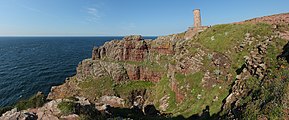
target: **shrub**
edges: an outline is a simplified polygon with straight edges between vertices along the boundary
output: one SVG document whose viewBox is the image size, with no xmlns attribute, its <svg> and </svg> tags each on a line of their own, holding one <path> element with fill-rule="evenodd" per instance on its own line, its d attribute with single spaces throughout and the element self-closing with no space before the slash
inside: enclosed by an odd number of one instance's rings
<svg viewBox="0 0 289 120">
<path fill-rule="evenodd" d="M 16 103 L 15 107 L 19 109 L 17 110 L 24 110 L 30 108 L 35 108 L 43 106 L 46 101 L 46 98 L 44 94 L 40 92 L 39 92 L 27 100 L 22 100 L 17 103 Z"/>
<path fill-rule="evenodd" d="M 60 103 L 59 103 L 57 107 L 58 107 L 59 110 L 60 108 L 61 113 L 65 115 L 73 114 L 76 113 L 76 108 L 75 110 L 76 106 L 76 103 L 72 102 L 68 102 L 64 101 Z"/>
</svg>

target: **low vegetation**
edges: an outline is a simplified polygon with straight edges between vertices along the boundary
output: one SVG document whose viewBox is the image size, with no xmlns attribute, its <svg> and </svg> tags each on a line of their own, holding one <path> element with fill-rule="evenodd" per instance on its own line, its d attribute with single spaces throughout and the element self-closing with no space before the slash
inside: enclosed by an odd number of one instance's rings
<svg viewBox="0 0 289 120">
<path fill-rule="evenodd" d="M 64 101 L 60 103 L 59 103 L 57 107 L 58 107 L 58 108 L 61 112 L 63 115 L 67 115 L 76 113 L 76 104 L 74 102 Z"/>
<path fill-rule="evenodd" d="M 235 48 L 233 47 L 236 46 L 242 42 L 244 38 L 246 33 L 250 33 L 251 34 L 255 36 L 253 37 L 262 36 L 268 36 L 272 35 L 272 29 L 270 25 L 261 23 L 259 24 L 225 24 L 212 26 L 212 27 L 203 32 L 198 36 L 197 37 L 196 41 L 198 42 L 205 47 L 211 50 L 219 52 L 224 53 Z"/>
<path fill-rule="evenodd" d="M 131 91 L 135 90 L 150 89 L 153 85 L 154 87 L 154 83 L 153 83 L 149 81 L 128 81 L 115 85 L 114 90 L 115 88 L 116 93 L 120 94 L 124 94 L 129 95 Z"/>
<path fill-rule="evenodd" d="M 46 101 L 46 99 L 45 95 L 41 93 L 40 95 L 39 93 L 33 96 L 27 100 L 21 100 L 17 103 L 16 103 L 15 107 L 19 109 L 17 110 L 24 110 L 30 108 L 35 108 L 43 106 Z"/>
<path fill-rule="evenodd" d="M 255 119 L 265 117 L 269 119 L 278 119 L 282 118 L 286 116 L 284 112 L 288 104 L 288 98 L 286 93 L 288 93 L 288 87 L 289 83 L 288 74 L 289 76 L 288 68 L 289 66 L 285 58 L 277 58 L 283 50 L 282 49 L 286 42 L 286 41 L 279 39 L 268 47 L 265 61 L 268 65 L 267 71 L 267 75 L 265 79 L 258 79 L 252 76 L 249 80 L 245 81 L 245 85 L 247 86 L 247 89 L 251 90 L 250 94 L 246 97 L 242 98 L 240 105 L 235 109 L 240 109 L 240 113 L 238 117 L 242 118 Z"/>
<path fill-rule="evenodd" d="M 10 109 L 17 108 L 19 110 L 25 110 L 29 108 L 36 108 L 41 107 L 46 103 L 44 102 L 48 102 L 46 100 L 46 96 L 43 94 L 39 92 L 28 99 L 25 100 L 21 100 L 16 103 L 15 104 L 10 106 L 0 107 L 0 116 L 6 112 L 12 110 Z"/>
<path fill-rule="evenodd" d="M 81 88 L 82 92 L 83 95 L 92 101 L 96 99 L 97 98 L 101 97 L 103 95 L 114 95 L 114 89 L 113 91 L 114 83 L 112 79 L 113 78 L 107 77 L 103 77 L 99 79 L 88 78 L 82 82 L 80 82 L 78 86 Z"/>
</svg>

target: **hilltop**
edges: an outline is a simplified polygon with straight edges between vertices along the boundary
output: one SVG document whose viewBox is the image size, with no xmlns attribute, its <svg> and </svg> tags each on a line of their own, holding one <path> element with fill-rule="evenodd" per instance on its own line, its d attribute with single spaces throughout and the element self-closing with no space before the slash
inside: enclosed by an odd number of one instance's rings
<svg viewBox="0 0 289 120">
<path fill-rule="evenodd" d="M 93 49 L 92 54 L 92 58 L 84 60 L 78 65 L 76 75 L 67 79 L 65 83 L 59 86 L 53 87 L 47 98 L 46 103 L 42 103 L 43 99 L 43 95 L 39 94 L 29 100 L 38 101 L 39 105 L 30 105 L 34 103 L 24 102 L 18 109 L 14 109 L 3 114 L 0 119 L 18 118 L 45 119 L 96 119 L 119 118 L 146 119 L 241 119 L 275 119 L 279 118 L 284 119 L 289 119 L 288 113 L 289 73 L 289 49 L 288 45 L 289 37 L 289 13 L 275 15 L 257 18 L 240 22 L 205 27 L 204 30 L 190 31 L 191 29 L 183 33 L 176 34 L 165 36 L 161 36 L 154 40 L 145 40 L 139 35 L 128 36 L 120 40 L 113 40 Z M 24 107 L 29 104 L 32 108 Z M 37 99 L 40 95 L 41 99 Z"/>
</svg>

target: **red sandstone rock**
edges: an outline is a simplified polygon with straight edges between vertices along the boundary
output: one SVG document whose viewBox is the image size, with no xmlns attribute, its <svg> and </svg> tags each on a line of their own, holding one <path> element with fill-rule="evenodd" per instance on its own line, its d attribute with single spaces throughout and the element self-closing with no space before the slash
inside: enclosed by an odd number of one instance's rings
<svg viewBox="0 0 289 120">
<path fill-rule="evenodd" d="M 148 55 L 148 51 L 149 49 L 147 43 L 143 39 L 141 36 L 128 36 L 123 39 L 124 40 L 118 41 L 120 40 L 111 41 L 106 43 L 102 46 L 98 48 L 94 48 L 92 54 L 92 58 L 93 60 L 100 59 L 111 59 L 119 61 L 141 61 L 145 59 Z"/>
<path fill-rule="evenodd" d="M 176 96 L 176 101 L 179 103 L 183 101 L 185 97 L 184 96 L 179 89 L 178 86 L 177 82 L 174 80 L 171 82 L 171 89 L 175 92 Z"/>
<path fill-rule="evenodd" d="M 279 14 L 268 16 L 261 17 L 248 20 L 241 22 L 237 22 L 234 24 L 254 23 L 252 24 L 260 23 L 275 24 L 289 24 L 289 13 L 282 13 L 284 14 Z"/>
<path fill-rule="evenodd" d="M 197 27 L 189 28 L 186 32 L 184 38 L 184 39 L 189 40 L 187 39 L 192 39 L 194 36 L 203 31 L 207 29 L 209 27 L 205 26 L 199 26 L 201 27 Z"/>
<path fill-rule="evenodd" d="M 125 68 L 126 68 L 128 76 L 130 80 L 143 80 L 147 81 L 156 82 L 160 81 L 160 80 L 164 73 L 163 72 L 159 72 L 151 70 L 148 68 L 141 66 L 131 65 L 127 64 Z"/>
</svg>

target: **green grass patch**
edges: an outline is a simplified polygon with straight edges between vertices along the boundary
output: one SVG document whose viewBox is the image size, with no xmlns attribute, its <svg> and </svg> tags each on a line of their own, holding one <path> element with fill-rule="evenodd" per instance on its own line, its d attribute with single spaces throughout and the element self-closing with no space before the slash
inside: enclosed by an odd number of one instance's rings
<svg viewBox="0 0 289 120">
<path fill-rule="evenodd" d="M 82 82 L 80 82 L 78 86 L 80 87 L 85 97 L 86 97 L 91 100 L 95 100 L 94 99 L 99 97 L 103 95 L 113 95 L 114 93 L 113 86 L 114 88 L 114 81 L 109 77 L 103 77 L 99 79 L 88 78 Z"/>
<path fill-rule="evenodd" d="M 76 103 L 73 102 L 63 101 L 62 102 L 58 104 L 57 108 L 60 110 L 63 115 L 67 115 L 76 113 L 76 109 L 75 109 L 76 107 Z"/>
<path fill-rule="evenodd" d="M 16 103 L 15 107 L 19 109 L 17 110 L 24 110 L 29 108 L 33 108 L 42 107 L 46 101 L 46 98 L 44 94 L 37 94 L 31 97 L 27 100 L 20 100 L 20 101 Z"/>
<path fill-rule="evenodd" d="M 261 36 L 269 36 L 273 33 L 270 25 L 264 24 L 224 24 L 222 25 L 216 25 L 206 30 L 199 35 L 197 41 L 207 48 L 211 50 L 216 51 L 223 53 L 224 53 L 229 50 L 231 50 L 239 43 L 244 39 L 246 33 L 250 33 L 254 36 L 260 35 Z"/>
<path fill-rule="evenodd" d="M 186 85 L 189 85 L 190 87 L 190 91 L 185 91 L 187 92 L 191 92 L 193 94 L 197 92 L 197 91 L 201 91 L 202 87 L 201 85 L 201 81 L 204 75 L 204 73 L 202 72 L 197 72 L 197 73 L 185 75 L 184 74 L 176 73 L 175 77 L 178 81 L 180 87 L 183 86 L 185 88 Z M 191 90 L 192 89 L 194 90 Z"/>
<path fill-rule="evenodd" d="M 161 80 L 157 83 L 156 83 L 155 87 L 151 88 L 154 90 L 152 94 L 149 99 L 151 99 L 151 101 L 153 101 L 156 107 L 159 108 L 161 103 L 160 104 L 160 99 L 161 99 L 166 96 L 169 97 L 168 102 L 167 100 L 168 106 L 167 111 L 164 112 L 169 112 L 176 108 L 176 97 L 175 93 L 171 90 L 170 85 L 169 77 L 168 79 L 167 76 L 163 76 Z"/>
<path fill-rule="evenodd" d="M 155 105 L 158 107 L 160 106 L 160 102 L 159 100 L 165 96 L 169 96 L 168 102 L 167 102 L 169 106 L 165 112 L 172 113 L 176 116 L 181 115 L 187 118 L 194 114 L 202 113 L 203 109 L 205 109 L 207 105 L 208 106 L 210 107 L 210 113 L 211 115 L 220 111 L 222 105 L 222 101 L 228 94 L 227 84 L 224 83 L 216 85 L 216 86 L 208 89 L 202 87 L 201 81 L 204 76 L 204 72 L 196 72 L 198 73 L 190 74 L 186 75 L 178 73 L 175 74 L 175 77 L 178 83 L 178 88 L 180 88 L 182 93 L 186 93 L 186 97 L 183 102 L 179 103 L 176 102 L 176 97 L 175 93 L 171 90 L 170 86 L 170 82 L 168 78 L 164 76 L 159 83 L 157 83 L 155 87 L 154 100 Z M 218 99 L 219 100 L 213 101 L 213 100 L 217 95 Z M 189 85 L 189 89 L 186 89 L 187 85 Z M 198 99 L 198 95 L 201 95 L 200 99 Z"/>
<path fill-rule="evenodd" d="M 153 83 L 149 81 L 126 81 L 126 82 L 118 84 L 114 87 L 115 91 L 120 94 L 130 93 L 131 91 L 135 90 L 146 89 L 150 88 L 154 86 L 154 83 Z"/>
<path fill-rule="evenodd" d="M 0 109 L 0 116 L 4 113 L 11 110 L 12 109 L 16 107 L 19 110 L 25 110 L 31 108 L 35 108 L 42 107 L 46 102 L 46 97 L 45 95 L 41 93 L 42 94 L 37 93 L 39 94 L 36 94 L 29 98 L 30 99 L 22 100 L 18 101 L 15 105 L 2 107 Z"/>
<path fill-rule="evenodd" d="M 227 86 L 229 86 L 225 83 L 220 83 L 215 86 L 211 88 L 206 88 L 202 87 L 201 81 L 204 76 L 204 72 L 198 72 L 196 73 L 187 75 L 179 74 L 179 73 L 175 75 L 175 77 L 178 81 L 180 86 L 178 87 L 181 88 L 184 86 L 188 85 L 190 86 L 189 91 L 185 89 L 186 90 L 182 90 L 182 92 L 187 94 L 185 101 L 178 105 L 174 111 L 171 112 L 176 113 L 178 113 L 174 115 L 182 115 L 187 118 L 194 114 L 202 113 L 202 111 L 207 107 L 205 106 L 209 106 L 210 112 L 211 115 L 216 113 L 220 111 L 222 105 L 222 101 L 228 94 Z M 214 101 L 212 100 L 217 99 Z M 218 97 L 218 99 L 215 98 Z"/>
</svg>

